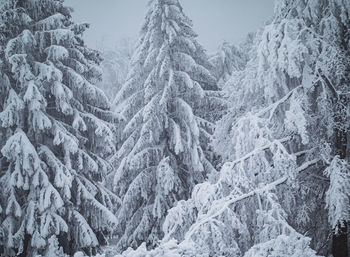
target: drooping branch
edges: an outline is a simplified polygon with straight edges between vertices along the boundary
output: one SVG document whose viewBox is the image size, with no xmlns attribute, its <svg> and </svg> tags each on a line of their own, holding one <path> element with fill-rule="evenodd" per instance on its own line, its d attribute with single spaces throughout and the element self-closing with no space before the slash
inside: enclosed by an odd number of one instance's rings
<svg viewBox="0 0 350 257">
<path fill-rule="evenodd" d="M 227 196 L 224 200 L 222 199 L 224 202 L 223 206 L 217 211 L 213 214 L 209 216 L 205 217 L 200 221 L 194 224 L 185 235 L 185 240 L 189 240 L 192 236 L 199 228 L 202 225 L 210 221 L 224 213 L 225 210 L 231 205 L 238 202 L 253 196 L 257 194 L 261 194 L 263 192 L 269 191 L 276 187 L 276 186 L 280 185 L 284 183 L 288 180 L 288 176 L 285 176 L 263 187 L 257 189 L 250 192 L 237 197 Z"/>
<path fill-rule="evenodd" d="M 265 145 L 254 149 L 254 150 L 248 153 L 242 157 L 238 159 L 234 160 L 236 161 L 226 163 L 225 165 L 230 166 L 228 167 L 232 168 L 239 163 L 248 159 L 252 157 L 256 154 L 262 151 L 264 151 L 268 149 L 277 141 L 281 143 L 284 143 L 290 140 L 292 138 L 289 136 L 286 137 L 278 140 L 276 140 Z"/>
<path fill-rule="evenodd" d="M 185 236 L 185 240 L 187 240 L 191 238 L 194 233 L 198 230 L 200 226 L 210 221 L 224 213 L 224 212 L 227 208 L 233 204 L 243 200 L 251 197 L 257 194 L 259 194 L 259 195 L 264 192 L 269 191 L 286 182 L 290 178 L 287 176 L 285 176 L 269 184 L 242 195 L 233 197 L 234 196 L 228 196 L 223 199 L 219 200 L 223 202 L 224 202 L 221 208 L 214 213 L 206 217 L 205 217 L 201 220 L 193 225 L 192 226 L 189 230 Z M 301 172 L 309 167 L 314 165 L 320 161 L 319 159 L 315 159 L 305 163 L 296 169 L 297 173 Z"/>
<path fill-rule="evenodd" d="M 339 96 L 335 88 L 328 78 L 327 78 L 326 74 L 325 76 L 324 74 L 320 68 L 319 68 L 317 72 L 318 72 L 318 74 L 322 79 L 325 83 L 326 85 L 332 93 L 332 94 L 335 99 L 339 99 Z"/>
<path fill-rule="evenodd" d="M 288 100 L 296 91 L 303 87 L 304 86 L 300 85 L 289 92 L 283 97 L 279 100 L 270 105 L 256 113 L 256 116 L 262 116 L 268 112 L 270 111 L 269 121 L 271 119 L 274 113 L 278 106 L 282 104 Z"/>
</svg>

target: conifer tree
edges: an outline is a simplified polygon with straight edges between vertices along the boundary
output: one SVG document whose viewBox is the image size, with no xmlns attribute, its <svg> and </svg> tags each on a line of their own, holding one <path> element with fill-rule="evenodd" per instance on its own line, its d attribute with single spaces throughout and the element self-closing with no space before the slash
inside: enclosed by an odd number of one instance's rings
<svg viewBox="0 0 350 257">
<path fill-rule="evenodd" d="M 218 51 L 211 55 L 210 60 L 214 67 L 214 71 L 213 72 L 218 80 L 218 87 L 223 89 L 226 83 L 232 76 L 233 72 L 243 70 L 245 66 L 249 60 L 249 45 L 252 41 L 254 37 L 253 34 L 249 34 L 245 42 L 238 46 L 232 45 L 228 42 L 224 42 L 220 45 Z"/>
<path fill-rule="evenodd" d="M 128 73 L 130 60 L 132 56 L 134 48 L 135 43 L 133 39 L 129 38 L 124 38 L 115 43 L 114 47 L 110 47 L 102 40 L 98 45 L 98 49 L 101 53 L 103 60 L 101 63 L 102 75 L 102 80 L 97 84 L 105 93 L 107 97 L 113 100 L 117 93 L 125 82 Z"/>
<path fill-rule="evenodd" d="M 327 248 L 331 233 L 341 234 L 349 221 L 349 142 L 349 72 L 349 34 L 350 6 L 348 1 L 336 0 L 316 1 L 276 1 L 275 18 L 259 32 L 253 49 L 255 53 L 243 71 L 234 74 L 225 87 L 232 87 L 231 92 L 232 107 L 219 123 L 222 127 L 216 131 L 214 145 L 225 161 L 218 180 L 214 183 L 207 182 L 196 185 L 189 200 L 178 202 L 176 206 L 170 209 L 163 225 L 165 236 L 159 247 L 149 252 L 150 256 L 159 256 L 161 251 L 180 255 L 185 251 L 196 251 L 201 256 L 311 256 L 332 254 L 332 249 Z M 343 244 L 333 247 L 333 251 L 339 251 L 345 257 L 347 247 Z M 126 252 L 130 256 L 146 250 L 141 247 L 134 252 Z M 335 236 L 333 243 L 339 242 Z M 179 242 L 174 245 L 174 238 Z"/>
<path fill-rule="evenodd" d="M 68 255 L 79 249 L 90 253 L 101 244 L 105 243 L 117 222 L 115 217 L 110 210 L 117 198 L 103 186 L 103 177 L 111 167 L 105 159 L 115 151 L 111 128 L 114 118 L 105 95 L 93 85 L 101 76 L 98 67 L 100 60 L 98 53 L 86 47 L 81 37 L 88 24 L 74 24 L 71 19 L 71 9 L 65 6 L 61 0 L 5 0 L 1 3 L 0 16 L 0 63 L 1 92 L 0 113 L 0 184 L 1 188 L 0 203 L 0 250 L 4 256 L 50 256 L 54 253 L 58 256 L 64 256 L 63 249 Z"/>
<path fill-rule="evenodd" d="M 210 140 L 210 130 L 214 125 L 203 118 L 204 108 L 212 108 L 208 104 L 208 97 L 214 97 L 211 90 L 216 89 L 215 78 L 208 72 L 211 66 L 203 49 L 196 40 L 196 35 L 192 29 L 192 23 L 184 13 L 178 0 L 152 0 L 150 4 L 139 42 L 131 62 L 131 66 L 127 81 L 117 95 L 115 100 L 116 110 L 126 121 L 122 133 L 122 144 L 112 161 L 117 168 L 115 176 L 115 188 L 122 199 L 122 205 L 118 212 L 119 226 L 119 248 L 134 247 L 145 241 L 149 245 L 155 245 L 162 236 L 161 226 L 168 209 L 177 201 L 188 197 L 194 184 L 200 182 L 210 173 L 216 172 L 206 158 L 203 148 L 203 142 Z"/>
</svg>

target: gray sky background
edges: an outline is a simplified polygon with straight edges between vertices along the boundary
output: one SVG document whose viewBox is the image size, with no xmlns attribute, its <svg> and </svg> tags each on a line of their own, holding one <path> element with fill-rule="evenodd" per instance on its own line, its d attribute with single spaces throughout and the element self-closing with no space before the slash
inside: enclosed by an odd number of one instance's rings
<svg viewBox="0 0 350 257">
<path fill-rule="evenodd" d="M 229 42 L 236 43 L 243 39 L 248 33 L 256 30 L 266 22 L 273 14 L 273 0 L 180 0 L 185 12 L 194 21 L 194 29 L 199 36 L 198 41 L 210 52 L 216 50 L 219 44 L 225 40 Z M 126 37 L 137 38 L 146 13 L 148 0 L 66 0 L 66 4 L 74 8 L 73 17 L 76 22 L 87 22 L 91 24 L 90 28 L 85 34 L 85 41 L 90 47 L 95 48 L 98 42 L 103 38 L 106 46 L 112 46 L 119 40 Z"/>
</svg>

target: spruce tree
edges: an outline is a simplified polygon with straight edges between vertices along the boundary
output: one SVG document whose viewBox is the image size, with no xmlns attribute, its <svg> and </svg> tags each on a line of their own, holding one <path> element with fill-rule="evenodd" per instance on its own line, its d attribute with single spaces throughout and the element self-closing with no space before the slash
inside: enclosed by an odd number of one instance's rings
<svg viewBox="0 0 350 257">
<path fill-rule="evenodd" d="M 86 47 L 81 37 L 88 24 L 74 24 L 71 19 L 71 9 L 65 6 L 61 0 L 6 0 L 1 3 L 0 31 L 1 89 L 0 116 L 0 184 L 1 188 L 0 203 L 0 250 L 4 256 L 27 256 L 50 255 L 54 252 L 63 256 L 62 248 L 66 253 L 71 254 L 80 249 L 90 253 L 107 239 L 117 222 L 115 217 L 110 210 L 117 198 L 103 186 L 103 176 L 111 168 L 105 159 L 115 151 L 111 128 L 114 116 L 109 110 L 108 100 L 102 92 L 93 85 L 101 76 L 98 66 L 100 59 L 98 53 Z"/>
<path fill-rule="evenodd" d="M 113 100 L 117 93 L 125 82 L 128 74 L 130 60 L 132 56 L 134 48 L 135 43 L 133 39 L 129 38 L 123 38 L 115 43 L 114 47 L 110 47 L 106 45 L 102 39 L 97 48 L 101 53 L 103 60 L 101 63 L 102 75 L 102 80 L 97 85 L 104 91 L 106 95 L 109 99 Z"/>
<path fill-rule="evenodd" d="M 196 40 L 196 35 L 192 29 L 192 22 L 184 13 L 178 0 L 152 0 L 141 33 L 141 37 L 131 62 L 131 66 L 127 81 L 117 95 L 115 100 L 116 110 L 125 120 L 122 133 L 122 143 L 117 153 L 113 159 L 113 163 L 117 168 L 114 184 L 118 194 L 122 199 L 122 204 L 118 214 L 119 223 L 118 227 L 119 237 L 118 247 L 122 249 L 130 246 L 134 247 L 145 241 L 149 245 L 155 245 L 162 236 L 161 226 L 168 209 L 172 207 L 177 200 L 188 198 L 193 185 L 201 181 L 210 173 L 216 173 L 206 157 L 202 146 L 210 140 L 210 130 L 214 125 L 201 116 L 210 105 L 205 106 L 208 102 L 208 98 L 213 97 L 211 90 L 216 89 L 215 79 L 209 72 L 211 66 L 203 49 Z"/>
<path fill-rule="evenodd" d="M 253 50 L 255 54 L 243 71 L 234 74 L 224 87 L 231 88 L 231 107 L 219 124 L 220 128 L 215 131 L 215 149 L 226 161 L 221 170 L 219 179 L 214 183 L 205 182 L 195 186 L 190 199 L 178 202 L 168 213 L 163 226 L 165 236 L 159 247 L 149 252 L 150 256 L 156 256 L 161 252 L 176 252 L 179 256 L 183 252 L 196 250 L 199 256 L 316 256 L 316 254 L 342 256 L 347 255 L 346 236 L 346 226 L 349 222 L 350 194 L 349 151 L 350 147 L 349 134 L 349 67 L 349 36 L 350 6 L 348 1 L 338 0 L 312 1 L 296 0 L 276 1 L 275 18 L 259 32 Z M 134 252 L 125 252 L 131 256 L 146 251 L 141 247 Z M 333 248 L 330 240 L 334 233 Z M 176 246 L 172 239 L 179 241 Z"/>
<path fill-rule="evenodd" d="M 232 76 L 234 72 L 239 71 L 244 69 L 249 59 L 249 51 L 245 48 L 249 48 L 249 40 L 252 40 L 253 35 L 249 34 L 244 44 L 238 46 L 232 45 L 226 41 L 221 44 L 218 49 L 215 53 L 211 55 L 210 60 L 214 67 L 214 71 L 212 72 L 218 80 L 218 87 L 223 89 L 226 83 Z"/>
</svg>

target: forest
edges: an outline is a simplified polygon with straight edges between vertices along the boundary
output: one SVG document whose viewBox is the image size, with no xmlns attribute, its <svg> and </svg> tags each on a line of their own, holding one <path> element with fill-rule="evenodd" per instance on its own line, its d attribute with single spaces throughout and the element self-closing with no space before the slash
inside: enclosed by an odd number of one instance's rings
<svg viewBox="0 0 350 257">
<path fill-rule="evenodd" d="M 73 9 L 62 0 L 0 0 L 0 257 L 81 257 L 88 256 L 111 257 L 314 257 L 350 257 L 350 0 L 275 0 L 274 15 L 254 33 L 248 33 L 242 43 L 224 42 L 211 54 L 200 44 L 192 22 L 179 0 L 151 0 L 138 39 L 124 39 L 113 48 L 93 49 L 84 42 L 84 33 L 91 25 L 73 21 Z"/>
</svg>

